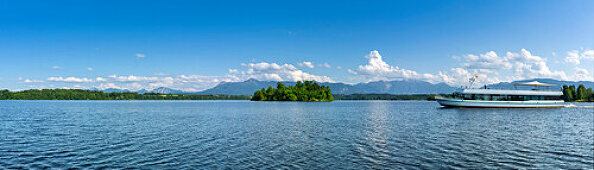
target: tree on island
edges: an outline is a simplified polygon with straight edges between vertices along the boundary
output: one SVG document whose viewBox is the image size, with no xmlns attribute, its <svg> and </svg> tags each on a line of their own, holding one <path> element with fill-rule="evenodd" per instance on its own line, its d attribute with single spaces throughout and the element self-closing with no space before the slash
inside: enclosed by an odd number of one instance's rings
<svg viewBox="0 0 594 170">
<path fill-rule="evenodd" d="M 312 81 L 303 81 L 305 82 L 298 81 L 295 86 L 286 86 L 282 83 L 278 81 L 276 89 L 270 86 L 266 89 L 262 88 L 262 89 L 255 92 L 251 100 L 254 101 L 333 101 L 334 98 L 329 87 L 327 86 L 321 86 L 316 83 Z"/>
<path fill-rule="evenodd" d="M 564 85 L 563 88 L 563 99 L 568 102 L 573 101 L 585 101 L 594 102 L 594 95 L 592 91 L 592 88 L 587 88 L 582 84 L 580 84 L 576 90 L 575 86 L 571 85 L 571 86 Z"/>
</svg>

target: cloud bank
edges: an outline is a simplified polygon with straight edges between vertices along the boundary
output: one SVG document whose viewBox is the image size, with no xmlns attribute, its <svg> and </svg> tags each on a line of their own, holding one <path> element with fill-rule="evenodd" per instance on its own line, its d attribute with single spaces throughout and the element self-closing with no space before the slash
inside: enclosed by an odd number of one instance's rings
<svg viewBox="0 0 594 170">
<path fill-rule="evenodd" d="M 547 58 L 532 54 L 529 50 L 521 49 L 514 52 L 509 51 L 501 54 L 491 50 L 481 54 L 466 54 L 452 57 L 456 62 L 453 68 L 430 73 L 424 73 L 402 67 L 397 64 L 386 62 L 380 52 L 375 50 L 364 56 L 367 62 L 351 69 L 345 69 L 349 79 L 355 82 L 366 82 L 382 80 L 419 80 L 434 83 L 445 83 L 455 87 L 468 84 L 468 77 L 479 76 L 477 84 L 486 84 L 536 78 L 551 78 L 561 80 L 582 81 L 580 80 L 594 81 L 592 66 L 583 65 L 594 60 L 594 50 L 575 50 L 569 51 L 562 62 L 576 65 L 574 69 L 564 71 L 551 69 Z M 291 64 L 282 64 L 251 61 L 254 63 L 242 63 L 239 68 L 230 68 L 226 74 L 219 76 L 191 75 L 182 75 L 159 73 L 155 73 L 150 76 L 130 75 L 112 75 L 91 77 L 58 76 L 45 78 L 46 80 L 18 79 L 24 83 L 28 83 L 32 87 L 93 88 L 103 89 L 112 88 L 134 90 L 146 89 L 150 90 L 161 87 L 165 87 L 187 91 L 200 91 L 213 87 L 222 82 L 237 82 L 249 79 L 255 79 L 267 81 L 298 81 L 311 80 L 321 82 L 336 82 L 331 77 L 303 71 Z M 306 61 L 295 64 L 301 68 L 333 68 L 330 64 L 326 63 L 321 64 Z M 137 58 L 143 58 L 144 54 L 137 54 Z M 341 66 L 335 66 L 336 70 L 341 70 Z M 311 71 L 323 72 L 325 69 Z M 57 69 L 62 69 L 58 66 L 53 67 Z M 93 69 L 88 67 L 89 71 Z"/>
</svg>

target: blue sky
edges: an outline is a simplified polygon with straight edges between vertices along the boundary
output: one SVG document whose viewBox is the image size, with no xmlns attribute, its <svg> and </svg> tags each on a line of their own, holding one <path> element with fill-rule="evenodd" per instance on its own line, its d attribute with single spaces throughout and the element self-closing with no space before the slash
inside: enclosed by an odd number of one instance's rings
<svg viewBox="0 0 594 170">
<path fill-rule="evenodd" d="M 14 90 L 37 88 L 122 88 L 134 90 L 167 87 L 192 91 L 203 90 L 224 81 L 242 81 L 252 78 L 263 80 L 311 80 L 353 83 L 383 80 L 417 79 L 434 83 L 444 82 L 454 86 L 464 84 L 469 75 L 479 75 L 480 83 L 488 83 L 545 77 L 566 80 L 594 80 L 594 1 L 537 1 L 290 1 L 38 1 L 0 1 L 0 88 Z"/>
</svg>

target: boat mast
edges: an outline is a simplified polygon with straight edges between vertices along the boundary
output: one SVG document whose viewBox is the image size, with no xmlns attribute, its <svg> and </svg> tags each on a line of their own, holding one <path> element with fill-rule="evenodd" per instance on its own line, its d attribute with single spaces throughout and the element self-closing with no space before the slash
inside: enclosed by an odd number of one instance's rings
<svg viewBox="0 0 594 170">
<path fill-rule="evenodd" d="M 478 78 L 478 76 L 474 75 L 476 76 L 472 76 L 474 77 L 468 79 L 469 83 L 469 88 L 472 88 L 472 86 L 474 83 Z"/>
</svg>

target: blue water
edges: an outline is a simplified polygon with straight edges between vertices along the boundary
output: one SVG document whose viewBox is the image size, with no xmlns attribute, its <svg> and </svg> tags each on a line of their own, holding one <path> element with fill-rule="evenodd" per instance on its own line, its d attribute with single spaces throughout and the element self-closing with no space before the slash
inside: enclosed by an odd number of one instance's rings
<svg viewBox="0 0 594 170">
<path fill-rule="evenodd" d="M 594 107 L 531 109 L 442 109 L 435 102 L 415 101 L 342 101 L 318 103 L 228 101 L 0 101 L 0 168 L 93 168 L 215 168 L 219 169 L 270 168 L 310 169 L 427 168 L 485 168 L 592 169 L 594 162 Z M 583 103 L 575 105 L 593 105 Z"/>
</svg>

